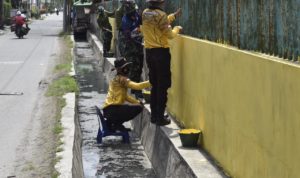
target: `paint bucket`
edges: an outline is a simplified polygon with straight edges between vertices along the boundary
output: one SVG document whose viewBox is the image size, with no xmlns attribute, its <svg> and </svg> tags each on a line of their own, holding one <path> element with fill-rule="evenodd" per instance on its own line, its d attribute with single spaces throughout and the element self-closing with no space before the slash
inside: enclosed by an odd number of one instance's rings
<svg viewBox="0 0 300 178">
<path fill-rule="evenodd" d="M 193 129 L 183 129 L 178 132 L 180 137 L 181 142 L 183 147 L 196 147 L 198 142 L 198 139 L 201 134 L 201 130 Z"/>
</svg>

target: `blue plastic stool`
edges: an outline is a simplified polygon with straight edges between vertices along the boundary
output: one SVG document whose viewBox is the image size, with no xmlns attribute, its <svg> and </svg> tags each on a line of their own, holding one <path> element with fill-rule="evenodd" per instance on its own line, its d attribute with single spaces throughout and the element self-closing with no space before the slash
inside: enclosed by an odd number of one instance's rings
<svg viewBox="0 0 300 178">
<path fill-rule="evenodd" d="M 100 109 L 96 106 L 95 106 L 98 118 L 99 126 L 97 137 L 97 143 L 100 144 L 102 143 L 102 138 L 108 136 L 122 136 L 123 142 L 124 143 L 130 143 L 129 136 L 129 135 L 128 131 L 122 131 L 114 132 L 110 132 L 107 127 L 107 121 L 104 117 Z M 102 129 L 101 127 L 102 124 Z M 101 126 L 100 124 L 101 122 Z"/>
</svg>

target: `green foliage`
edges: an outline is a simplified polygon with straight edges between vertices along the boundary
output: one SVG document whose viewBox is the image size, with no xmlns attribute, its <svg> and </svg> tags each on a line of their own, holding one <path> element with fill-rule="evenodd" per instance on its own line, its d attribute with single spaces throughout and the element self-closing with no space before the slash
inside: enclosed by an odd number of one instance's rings
<svg viewBox="0 0 300 178">
<path fill-rule="evenodd" d="M 60 175 L 60 173 L 55 170 L 52 172 L 51 178 L 58 178 Z M 60 156 L 56 157 L 52 164 L 53 164 L 53 168 L 55 164 L 56 166 L 56 162 L 57 164 L 62 158 L 63 157 Z"/>
<path fill-rule="evenodd" d="M 27 171 L 31 171 L 35 169 L 35 167 L 32 162 L 26 162 L 26 163 L 23 168 L 22 171 L 26 172 Z"/>
<path fill-rule="evenodd" d="M 55 71 L 70 71 L 72 66 L 70 65 L 72 64 L 60 64 L 55 67 Z"/>
<path fill-rule="evenodd" d="M 40 15 L 39 17 L 39 12 L 37 7 L 36 6 L 32 6 L 31 12 L 31 16 L 37 18 L 35 19 L 39 19 Z"/>
<path fill-rule="evenodd" d="M 56 152 L 60 152 L 64 151 L 64 149 L 60 147 L 59 146 L 56 150 Z"/>
<path fill-rule="evenodd" d="M 70 35 L 69 35 L 65 33 L 61 33 L 60 35 L 63 35 L 64 40 L 65 44 L 69 47 L 67 48 L 72 48 L 74 44 L 73 43 L 71 39 Z"/>
<path fill-rule="evenodd" d="M 62 125 L 60 125 L 62 124 L 58 122 L 58 124 L 57 122 L 53 130 L 54 134 L 58 134 L 57 135 L 61 133 L 62 133 L 63 129 Z"/>
<path fill-rule="evenodd" d="M 12 7 L 11 4 L 10 0 L 5 0 L 3 4 L 3 8 L 4 12 L 3 10 L 4 16 L 6 18 L 10 18 L 10 11 Z"/>
</svg>

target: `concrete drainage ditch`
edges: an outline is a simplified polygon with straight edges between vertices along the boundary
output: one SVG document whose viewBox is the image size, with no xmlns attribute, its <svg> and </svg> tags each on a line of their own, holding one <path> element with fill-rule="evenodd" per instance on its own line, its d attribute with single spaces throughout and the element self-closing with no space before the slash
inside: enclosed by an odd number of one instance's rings
<svg viewBox="0 0 300 178">
<path fill-rule="evenodd" d="M 120 138 L 112 136 L 104 139 L 102 144 L 97 144 L 96 141 L 97 131 L 99 126 L 96 114 L 95 106 L 101 107 L 105 99 L 107 90 L 107 82 L 104 76 L 101 64 L 94 53 L 88 42 L 84 41 L 77 41 L 75 44 L 74 54 L 75 59 L 74 62 L 77 80 L 80 88 L 80 92 L 77 101 L 77 113 L 82 136 L 82 160 L 84 175 L 84 177 L 156 177 L 156 176 L 150 162 L 145 153 L 142 145 L 137 136 L 131 133 L 131 144 L 122 144 Z"/>
</svg>

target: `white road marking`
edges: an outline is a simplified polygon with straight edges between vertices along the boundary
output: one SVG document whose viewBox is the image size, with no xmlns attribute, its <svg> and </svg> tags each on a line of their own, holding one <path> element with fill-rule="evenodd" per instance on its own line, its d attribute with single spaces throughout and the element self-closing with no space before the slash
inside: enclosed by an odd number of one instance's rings
<svg viewBox="0 0 300 178">
<path fill-rule="evenodd" d="M 0 65 L 15 65 L 20 64 L 25 62 L 23 61 L 0 61 Z"/>
</svg>

